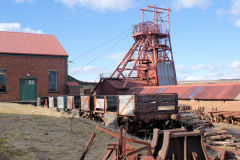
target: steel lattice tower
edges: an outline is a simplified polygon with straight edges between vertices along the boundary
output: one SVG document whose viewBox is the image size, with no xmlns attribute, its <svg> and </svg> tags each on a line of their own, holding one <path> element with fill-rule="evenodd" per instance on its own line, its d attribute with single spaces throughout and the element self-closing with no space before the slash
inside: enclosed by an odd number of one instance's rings
<svg viewBox="0 0 240 160">
<path fill-rule="evenodd" d="M 115 78 L 124 79 L 124 83 L 122 88 L 125 88 L 129 80 L 133 79 L 136 80 L 142 80 L 146 81 L 150 85 L 156 86 L 163 85 L 175 85 L 177 84 L 175 68 L 173 57 L 171 44 L 170 37 L 169 8 L 158 8 L 153 5 L 141 10 L 142 12 L 142 22 L 136 25 L 132 25 L 132 37 L 136 40 L 115 70 L 112 74 L 110 78 Z"/>
</svg>

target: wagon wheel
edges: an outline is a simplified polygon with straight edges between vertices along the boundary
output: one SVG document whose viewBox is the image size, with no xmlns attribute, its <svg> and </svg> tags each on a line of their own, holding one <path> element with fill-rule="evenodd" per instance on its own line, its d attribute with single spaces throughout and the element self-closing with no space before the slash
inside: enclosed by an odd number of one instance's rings
<svg viewBox="0 0 240 160">
<path fill-rule="evenodd" d="M 124 130 L 128 133 L 132 132 L 133 131 L 134 125 L 128 120 L 124 120 L 122 123 Z"/>
<path fill-rule="evenodd" d="M 123 127 L 126 132 L 128 133 L 129 131 L 129 124 L 128 120 L 125 120 L 123 123 Z"/>
</svg>

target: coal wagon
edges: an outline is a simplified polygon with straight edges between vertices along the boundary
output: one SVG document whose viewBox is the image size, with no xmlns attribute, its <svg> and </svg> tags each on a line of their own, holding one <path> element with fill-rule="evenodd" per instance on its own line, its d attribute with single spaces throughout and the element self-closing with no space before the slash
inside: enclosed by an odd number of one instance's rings
<svg viewBox="0 0 240 160">
<path fill-rule="evenodd" d="M 49 97 L 44 104 L 48 104 L 48 107 L 52 108 L 55 107 L 59 110 L 63 110 L 68 111 L 75 110 L 80 113 L 78 114 L 84 118 L 93 119 L 99 121 L 105 124 L 108 120 L 107 117 L 114 117 L 118 124 L 124 126 L 126 130 L 139 130 L 149 128 L 155 128 L 155 127 L 163 129 L 168 128 L 171 124 L 177 120 L 178 114 L 178 98 L 177 94 L 174 93 L 170 94 L 163 94 L 129 95 L 101 95 L 67 96 Z"/>
<path fill-rule="evenodd" d="M 107 122 L 106 115 L 112 115 L 116 117 L 119 125 L 123 125 L 128 129 L 138 129 L 142 128 L 151 127 L 166 128 L 166 123 L 164 122 L 170 121 L 176 118 L 178 113 L 178 98 L 177 94 L 155 94 L 151 95 L 102 95 L 84 96 L 80 96 L 81 102 L 81 106 L 80 113 L 85 117 L 95 119 L 104 123 Z"/>
</svg>

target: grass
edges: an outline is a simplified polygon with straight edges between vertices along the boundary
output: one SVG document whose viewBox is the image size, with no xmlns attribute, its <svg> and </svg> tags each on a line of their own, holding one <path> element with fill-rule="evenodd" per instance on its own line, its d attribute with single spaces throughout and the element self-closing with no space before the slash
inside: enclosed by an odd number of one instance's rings
<svg viewBox="0 0 240 160">
<path fill-rule="evenodd" d="M 43 108 L 27 105 L 23 105 L 4 103 L 0 103 L 0 160 L 9 160 L 7 159 L 16 160 L 20 159 L 23 160 L 71 160 L 80 159 L 82 153 L 93 131 L 97 133 L 93 143 L 86 157 L 86 160 L 90 160 L 101 159 L 106 152 L 107 144 L 118 140 L 95 129 L 96 123 L 91 121 L 79 118 L 73 120 L 73 133 L 71 133 L 70 120 L 67 114 L 54 111 L 50 109 Z"/>
<path fill-rule="evenodd" d="M 12 159 L 14 157 L 19 157 L 19 158 L 23 156 L 25 156 L 23 155 L 27 152 L 25 150 L 21 149 L 17 149 L 13 147 L 10 147 L 6 142 L 4 139 L 0 138 L 0 159 Z"/>
</svg>

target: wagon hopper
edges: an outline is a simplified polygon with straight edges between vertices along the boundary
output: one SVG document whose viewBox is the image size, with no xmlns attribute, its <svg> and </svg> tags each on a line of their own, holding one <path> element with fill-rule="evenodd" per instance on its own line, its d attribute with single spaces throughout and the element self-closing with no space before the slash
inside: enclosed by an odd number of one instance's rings
<svg viewBox="0 0 240 160">
<path fill-rule="evenodd" d="M 91 118 L 102 121 L 104 124 L 107 120 L 107 115 L 111 115 L 115 117 L 119 125 L 124 125 L 126 129 L 138 129 L 146 127 L 158 127 L 162 128 L 165 127 L 163 122 L 165 122 L 176 116 L 178 112 L 178 101 L 177 94 L 157 94 L 153 95 L 103 95 L 85 96 L 81 96 L 81 105 L 80 112 L 83 117 Z"/>
</svg>

